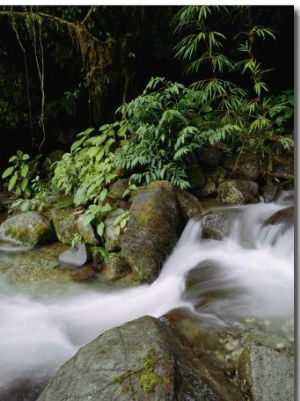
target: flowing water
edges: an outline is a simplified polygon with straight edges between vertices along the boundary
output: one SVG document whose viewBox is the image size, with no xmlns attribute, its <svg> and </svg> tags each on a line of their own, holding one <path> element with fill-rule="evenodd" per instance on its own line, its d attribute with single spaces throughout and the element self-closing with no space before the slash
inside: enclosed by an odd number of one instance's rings
<svg viewBox="0 0 300 401">
<path fill-rule="evenodd" d="M 166 261 L 158 278 L 153 284 L 130 288 L 106 289 L 96 285 L 90 286 L 75 284 L 71 286 L 67 283 L 57 290 L 51 281 L 46 291 L 43 285 L 22 286 L 10 283 L 5 273 L 0 280 L 0 388 L 10 387 L 11 383 L 22 379 L 43 377 L 54 374 L 60 365 L 75 354 L 78 349 L 108 329 L 145 315 L 159 317 L 171 310 L 180 307 L 188 308 L 200 317 L 206 316 L 219 324 L 229 324 L 238 318 L 278 316 L 286 319 L 294 316 L 294 228 L 283 224 L 263 226 L 263 222 L 277 211 L 288 206 L 280 201 L 276 203 L 223 208 L 222 212 L 230 213 L 232 223 L 229 236 L 221 241 L 201 238 L 202 226 L 200 221 L 190 220 L 177 244 Z M 32 265 L 43 262 L 43 250 L 25 250 L 17 255 L 7 250 L 0 250 L 0 261 L 10 267 L 27 259 Z"/>
</svg>

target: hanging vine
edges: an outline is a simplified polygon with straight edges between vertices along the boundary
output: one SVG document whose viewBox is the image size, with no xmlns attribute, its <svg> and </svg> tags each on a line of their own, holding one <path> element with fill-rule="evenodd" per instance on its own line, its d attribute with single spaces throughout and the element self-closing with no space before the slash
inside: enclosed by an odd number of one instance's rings
<svg viewBox="0 0 300 401">
<path fill-rule="evenodd" d="M 17 18 L 25 21 L 30 20 L 36 66 L 37 66 L 42 96 L 41 105 L 41 114 L 39 120 L 43 133 L 43 138 L 40 147 L 43 145 L 46 135 L 44 126 L 45 84 L 44 59 L 42 37 L 42 25 L 46 22 L 52 22 L 57 29 L 63 29 L 67 30 L 69 37 L 74 44 L 81 55 L 85 85 L 87 89 L 91 107 L 91 111 L 94 123 L 97 124 L 100 120 L 104 96 L 110 82 L 110 73 L 108 68 L 112 63 L 112 53 L 114 42 L 111 38 L 104 42 L 99 40 L 88 31 L 84 24 L 90 17 L 93 11 L 93 7 L 91 7 L 82 22 L 74 23 L 52 15 L 40 12 L 26 11 L 0 11 L 0 17 L 7 17 L 17 20 Z"/>
<path fill-rule="evenodd" d="M 12 20 L 11 24 L 16 36 L 16 38 L 23 54 L 24 60 L 25 71 L 26 83 L 26 90 L 28 107 L 29 117 L 30 128 L 31 134 L 33 131 L 32 112 L 29 87 L 29 82 L 28 65 L 26 52 L 25 48 L 22 43 L 15 24 L 14 18 L 12 18 Z"/>
<path fill-rule="evenodd" d="M 41 110 L 39 118 L 39 125 L 42 131 L 42 138 L 41 142 L 37 145 L 40 153 L 46 138 L 46 135 L 44 121 L 45 94 L 44 85 L 44 59 L 42 39 L 41 24 L 40 20 L 35 17 L 31 17 L 31 23 L 33 38 L 33 42 L 35 58 L 39 78 L 40 82 L 40 87 L 42 96 L 41 103 Z M 36 28 L 35 24 L 36 19 L 38 26 L 38 39 L 37 36 Z M 34 143 L 31 144 L 34 145 Z"/>
</svg>

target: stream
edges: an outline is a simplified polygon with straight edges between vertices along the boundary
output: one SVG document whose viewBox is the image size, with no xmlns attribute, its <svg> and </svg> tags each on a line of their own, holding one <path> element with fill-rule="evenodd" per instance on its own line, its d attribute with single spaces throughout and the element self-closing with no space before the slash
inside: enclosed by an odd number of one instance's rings
<svg viewBox="0 0 300 401">
<path fill-rule="evenodd" d="M 282 224 L 263 226 L 263 222 L 277 211 L 287 207 L 287 203 L 279 200 L 275 203 L 228 207 L 222 207 L 222 212 L 229 213 L 233 217 L 229 236 L 221 241 L 202 238 L 202 222 L 191 219 L 187 224 L 178 242 L 165 262 L 158 278 L 154 283 L 128 288 L 110 288 L 96 283 L 82 284 L 62 279 L 57 266 L 58 255 L 65 249 L 59 245 L 34 249 L 20 249 L 16 252 L 0 246 L 0 390 L 8 388 L 19 380 L 41 378 L 54 375 L 61 364 L 73 356 L 78 349 L 108 329 L 145 315 L 159 317 L 175 308 L 186 308 L 201 318 L 205 317 L 217 325 L 229 325 L 236 320 L 249 317 L 269 317 L 294 318 L 294 227 L 283 228 Z M 50 279 L 42 281 L 36 274 L 42 269 L 48 269 Z M 26 265 L 27 283 L 17 279 Z M 30 279 L 30 272 L 35 272 Z"/>
</svg>

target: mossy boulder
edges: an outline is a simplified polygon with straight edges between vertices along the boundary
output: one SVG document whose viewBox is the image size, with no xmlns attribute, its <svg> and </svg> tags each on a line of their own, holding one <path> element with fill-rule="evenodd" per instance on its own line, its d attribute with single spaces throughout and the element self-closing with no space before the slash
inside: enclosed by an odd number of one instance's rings
<svg viewBox="0 0 300 401">
<path fill-rule="evenodd" d="M 13 242 L 17 244 L 40 245 L 53 242 L 57 240 L 56 233 L 50 220 L 38 212 L 31 211 L 14 216 L 8 217 L 0 226 L 0 239 Z"/>
<path fill-rule="evenodd" d="M 176 192 L 171 183 L 167 181 L 158 181 L 150 183 L 146 188 L 139 191 L 132 203 L 129 213 L 129 220 L 125 231 L 121 236 L 121 240 L 122 254 L 128 262 L 137 278 L 142 282 L 152 282 L 156 279 L 163 264 L 166 258 L 172 249 L 183 229 L 183 220 L 178 206 Z"/>
<path fill-rule="evenodd" d="M 233 401 L 242 401 L 242 397 L 238 395 L 235 389 L 229 392 L 228 398 L 223 397 L 225 381 L 234 388 L 223 374 L 221 387 L 215 385 L 213 390 L 206 379 L 212 374 L 212 369 L 201 363 L 194 355 L 188 343 L 178 336 L 164 319 L 159 319 L 149 316 L 145 316 L 111 329 L 102 334 L 97 338 L 79 350 L 75 356 L 63 365 L 38 399 L 38 401 L 44 401 L 63 400 L 67 401 L 80 400 L 109 400 L 128 401 L 132 400 L 155 401 L 195 400 L 220 401 L 227 399 Z"/>
<path fill-rule="evenodd" d="M 56 210 L 56 209 L 51 210 L 51 214 L 53 221 L 53 223 L 58 239 L 61 243 L 71 245 L 75 235 L 80 235 L 77 225 L 77 221 L 78 217 L 74 212 L 74 208 L 68 208 L 66 209 L 60 209 Z"/>
<path fill-rule="evenodd" d="M 253 181 L 238 179 L 229 179 L 221 183 L 218 188 L 218 196 L 221 201 L 226 204 L 236 205 L 252 203 L 258 203 L 259 201 L 258 190 L 259 188 L 257 183 Z"/>
</svg>

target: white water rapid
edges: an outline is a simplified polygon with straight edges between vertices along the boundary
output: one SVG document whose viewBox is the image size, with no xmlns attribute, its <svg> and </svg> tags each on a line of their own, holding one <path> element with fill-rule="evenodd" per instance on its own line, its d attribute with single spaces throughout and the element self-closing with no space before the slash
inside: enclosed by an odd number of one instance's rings
<svg viewBox="0 0 300 401">
<path fill-rule="evenodd" d="M 210 316 L 217 321 L 228 323 L 236 318 L 255 316 L 260 317 L 270 316 L 293 317 L 294 309 L 294 233 L 293 226 L 283 231 L 281 225 L 262 227 L 262 222 L 286 205 L 285 204 L 259 204 L 224 209 L 236 216 L 232 225 L 229 237 L 221 241 L 202 239 L 201 234 L 202 227 L 199 221 L 190 220 L 173 252 L 166 261 L 158 278 L 152 285 L 142 285 L 138 287 L 108 291 L 93 288 L 80 290 L 75 286 L 74 292 L 65 296 L 59 295 L 54 297 L 46 294 L 33 294 L 10 286 L 4 280 L 0 281 L 0 389 L 21 378 L 37 378 L 54 374 L 60 365 L 73 356 L 79 348 L 110 328 L 145 315 L 161 316 L 176 307 L 186 307 L 198 314 Z M 192 269 L 194 273 L 191 288 L 185 291 L 186 283 L 185 278 Z M 195 276 L 198 280 L 195 284 Z"/>
</svg>

